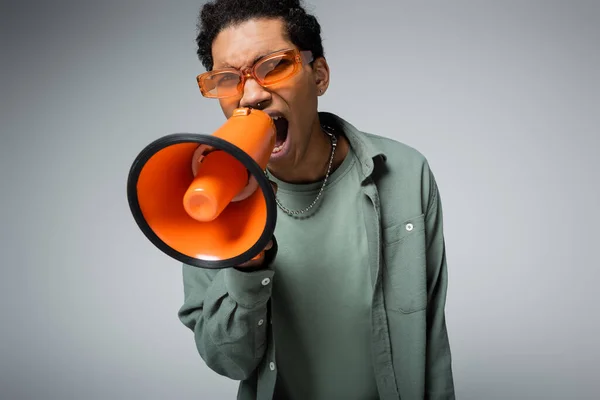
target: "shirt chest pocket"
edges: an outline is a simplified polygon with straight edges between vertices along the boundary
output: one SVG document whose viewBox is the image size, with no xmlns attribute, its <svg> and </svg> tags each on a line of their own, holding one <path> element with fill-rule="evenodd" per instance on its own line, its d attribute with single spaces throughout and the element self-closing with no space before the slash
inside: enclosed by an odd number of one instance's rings
<svg viewBox="0 0 600 400">
<path fill-rule="evenodd" d="M 383 277 L 384 295 L 387 309 L 408 314 L 426 309 L 427 303 L 426 247 L 425 224 L 423 214 L 383 229 L 383 256 L 384 260 Z"/>
</svg>

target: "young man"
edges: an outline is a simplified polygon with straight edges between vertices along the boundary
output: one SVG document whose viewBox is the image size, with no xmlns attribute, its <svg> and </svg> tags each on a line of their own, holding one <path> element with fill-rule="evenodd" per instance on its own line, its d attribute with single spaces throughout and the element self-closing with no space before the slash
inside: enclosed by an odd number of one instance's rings
<svg viewBox="0 0 600 400">
<path fill-rule="evenodd" d="M 331 113 L 318 112 L 318 98 L 327 91 L 331 71 L 323 54 L 319 24 L 313 16 L 307 14 L 298 1 L 252 1 L 218 0 L 202 7 L 197 54 L 208 72 L 198 78 L 203 95 L 218 99 L 226 118 L 238 107 L 253 107 L 269 113 L 276 122 L 278 140 L 268 166 L 269 177 L 277 184 L 278 218 L 273 246 L 268 246 L 266 258 L 221 271 L 207 270 L 183 265 L 185 300 L 178 317 L 193 333 L 199 354 L 213 371 L 241 382 L 238 399 L 360 400 L 373 399 L 454 399 L 451 357 L 444 312 L 447 286 L 447 272 L 440 197 L 426 159 L 414 149 L 393 140 L 362 132 L 343 119 Z"/>
</svg>

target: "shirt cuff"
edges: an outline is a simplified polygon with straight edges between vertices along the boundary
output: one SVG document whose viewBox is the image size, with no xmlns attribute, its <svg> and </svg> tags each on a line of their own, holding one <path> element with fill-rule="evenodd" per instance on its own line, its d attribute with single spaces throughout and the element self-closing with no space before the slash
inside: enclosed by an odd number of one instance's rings
<svg viewBox="0 0 600 400">
<path fill-rule="evenodd" d="M 224 280 L 226 288 L 231 298 L 240 305 L 246 308 L 253 308 L 261 306 L 265 304 L 271 296 L 274 271 L 270 269 L 266 269 L 253 272 L 244 272 L 233 268 L 229 268 L 224 271 Z"/>
</svg>

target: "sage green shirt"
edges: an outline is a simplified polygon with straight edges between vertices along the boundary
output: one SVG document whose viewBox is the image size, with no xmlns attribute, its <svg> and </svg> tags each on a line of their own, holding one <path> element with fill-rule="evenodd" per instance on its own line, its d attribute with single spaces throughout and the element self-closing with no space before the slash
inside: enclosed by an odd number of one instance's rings
<svg viewBox="0 0 600 400">
<path fill-rule="evenodd" d="M 273 279 L 272 306 L 272 321 L 275 341 L 278 349 L 277 356 L 278 374 L 275 399 L 306 400 L 369 400 L 378 398 L 371 358 L 370 321 L 372 290 L 368 265 L 368 249 L 360 189 L 359 167 L 354 153 L 350 151 L 344 161 L 331 175 L 316 206 L 300 216 L 292 217 L 279 210 L 275 234 L 279 248 L 272 268 L 277 272 Z M 277 196 L 285 207 L 294 210 L 302 210 L 315 201 L 323 182 L 303 185 L 290 184 L 271 177 L 278 186 Z"/>
<path fill-rule="evenodd" d="M 356 169 L 360 185 L 359 190 L 346 193 L 348 197 L 357 196 L 362 212 L 367 246 L 366 261 L 372 293 L 369 323 L 370 357 L 379 398 L 383 400 L 411 399 L 455 400 L 449 335 L 446 329 L 445 307 L 448 284 L 448 268 L 443 226 L 442 203 L 434 175 L 425 157 L 415 149 L 392 139 L 360 131 L 344 119 L 330 113 L 320 113 L 321 121 L 342 131 L 349 141 L 357 160 Z M 274 295 L 279 272 L 276 259 L 267 269 L 250 272 L 234 269 L 210 270 L 183 265 L 184 300 L 178 314 L 182 323 L 192 331 L 196 349 L 208 367 L 219 374 L 240 381 L 238 400 L 272 400 L 279 372 L 278 362 L 287 356 L 280 353 L 271 316 L 274 310 Z M 314 376 L 307 374 L 303 385 L 314 385 Z M 316 233 L 314 242 L 306 252 L 319 245 Z M 332 292 L 341 286 L 330 283 Z M 338 305 L 340 313 L 347 311 Z M 342 340 L 341 334 L 337 334 L 336 340 Z"/>
</svg>

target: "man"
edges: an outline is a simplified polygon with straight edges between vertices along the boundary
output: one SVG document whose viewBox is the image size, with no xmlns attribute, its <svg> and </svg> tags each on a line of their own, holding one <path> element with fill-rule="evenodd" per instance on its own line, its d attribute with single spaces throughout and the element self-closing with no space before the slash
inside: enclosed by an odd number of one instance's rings
<svg viewBox="0 0 600 400">
<path fill-rule="evenodd" d="M 273 240 L 262 259 L 217 272 L 183 265 L 185 300 L 179 312 L 180 321 L 192 330 L 200 356 L 214 372 L 240 381 L 238 399 L 362 400 L 371 399 L 454 399 L 450 349 L 444 315 L 447 284 L 447 274 L 440 199 L 435 180 L 425 158 L 414 149 L 390 139 L 364 133 L 336 115 L 318 111 L 318 98 L 328 90 L 330 71 L 323 53 L 319 23 L 296 1 L 254 1 L 216 0 L 202 7 L 200 32 L 197 38 L 199 58 L 208 71 L 197 79 L 204 96 L 218 99 L 226 118 L 239 106 L 264 110 L 275 119 L 278 140 L 268 166 L 268 174 L 277 187 L 278 219 Z"/>
</svg>

